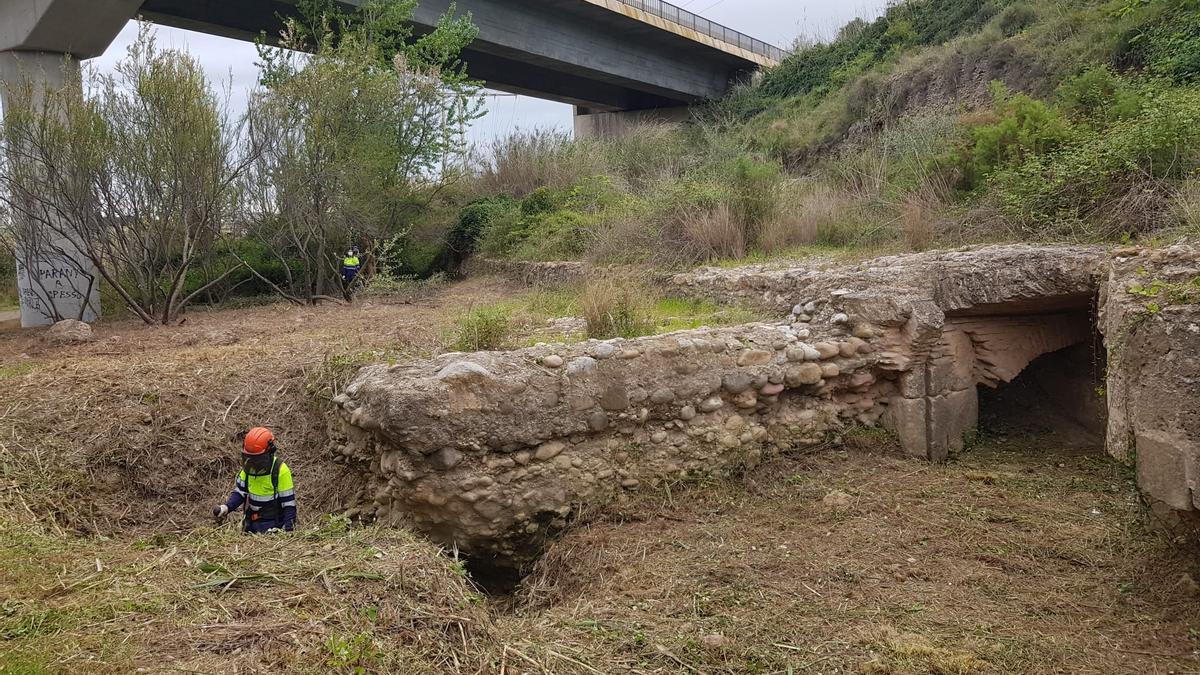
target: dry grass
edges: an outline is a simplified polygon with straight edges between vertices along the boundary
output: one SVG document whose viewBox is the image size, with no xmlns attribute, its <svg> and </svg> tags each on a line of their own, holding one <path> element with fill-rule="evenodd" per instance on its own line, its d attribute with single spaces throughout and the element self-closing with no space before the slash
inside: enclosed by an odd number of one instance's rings
<svg viewBox="0 0 1200 675">
<path fill-rule="evenodd" d="M 1174 221 L 1190 236 L 1200 235 L 1200 178 L 1196 178 L 1187 181 L 1182 185 L 1174 197 L 1171 210 Z"/>
<path fill-rule="evenodd" d="M 935 225 L 942 204 L 934 196 L 923 194 L 913 194 L 907 196 L 900 205 L 899 222 L 905 245 L 908 250 L 919 252 L 929 249 L 934 242 L 936 231 Z"/>
<path fill-rule="evenodd" d="M 590 151 L 587 145 L 574 143 L 569 133 L 548 129 L 539 129 L 528 131 L 518 131 L 494 142 L 486 156 L 479 157 L 477 163 L 484 168 L 472 179 L 472 188 L 479 196 L 493 196 L 499 194 L 523 197 L 542 187 L 561 189 L 572 187 L 586 177 L 603 173 L 602 157 Z"/>
<path fill-rule="evenodd" d="M 1148 530 L 1128 470 L 1103 457 L 1058 453 L 1054 447 L 982 448 L 947 466 L 930 466 L 887 454 L 830 451 L 778 460 L 737 481 L 682 487 L 635 501 L 569 534 L 552 546 L 529 582 L 516 618 L 500 618 L 501 631 L 551 672 L 591 672 L 554 657 L 551 648 L 604 672 L 803 673 L 1136 673 L 1198 670 L 1196 629 L 1200 624 L 1191 551 L 1177 550 L 1164 536 Z M 852 495 L 847 509 L 825 507 L 822 498 L 836 489 Z M 991 481 L 972 480 L 984 472 L 996 477 Z"/>
<path fill-rule="evenodd" d="M 117 673 L 143 668 L 153 672 L 476 672 L 484 665 L 478 643 L 486 643 L 491 624 L 483 599 L 467 579 L 462 568 L 434 546 L 404 531 L 348 530 L 334 522 L 287 537 L 245 537 L 232 526 L 139 540 L 67 540 L 37 529 L 0 521 L 6 545 L 0 552 L 0 593 L 5 598 L 0 620 L 0 673 L 80 672 Z"/>
<path fill-rule="evenodd" d="M 601 276 L 588 281 L 580 293 L 578 301 L 579 310 L 586 323 L 588 337 L 602 339 L 617 337 L 633 337 L 653 333 L 651 310 L 654 295 L 640 280 L 629 278 L 618 279 L 610 276 Z"/>
<path fill-rule="evenodd" d="M 253 308 L 192 313 L 186 326 L 149 328 L 130 322 L 103 323 L 96 326 L 97 342 L 76 347 L 54 347 L 40 341 L 37 331 L 0 337 L 0 438 L 0 508 L 53 517 L 54 527 L 85 533 L 111 533 L 144 527 L 186 529 L 204 522 L 210 504 L 227 494 L 238 463 L 236 433 L 260 424 L 276 429 L 286 458 L 302 485 L 301 516 L 332 511 L 347 501 L 345 468 L 331 462 L 326 433 L 328 400 L 359 365 L 437 350 L 448 323 L 471 304 L 498 298 L 508 287 L 494 280 L 476 280 L 424 295 L 366 302 L 352 307 L 331 306 L 296 308 L 279 304 Z"/>
<path fill-rule="evenodd" d="M 696 259 L 704 260 L 742 258 L 746 255 L 750 237 L 746 225 L 739 220 L 729 205 L 722 203 L 710 209 L 692 210 L 679 215 L 678 218 L 685 241 L 693 251 Z"/>
<path fill-rule="evenodd" d="M 823 228 L 844 217 L 849 204 L 847 196 L 824 183 L 815 183 L 790 192 L 785 192 L 785 199 L 777 214 L 762 225 L 759 238 L 759 247 L 764 253 L 772 254 L 815 243 Z"/>
<path fill-rule="evenodd" d="M 102 323 L 97 344 L 53 349 L 29 335 L 0 338 L 3 433 L 0 448 L 0 672 L 127 672 L 139 667 L 190 672 L 640 673 L 1105 673 L 1190 672 L 1200 669 L 1200 604 L 1194 553 L 1147 528 L 1129 470 L 1104 457 L 1070 452 L 1052 444 L 983 445 L 948 465 L 932 466 L 888 453 L 886 435 L 861 433 L 847 439 L 849 451 L 828 447 L 775 460 L 734 481 L 703 481 L 633 496 L 568 533 L 550 548 L 517 598 L 484 599 L 465 581 L 461 564 L 403 531 L 351 530 L 320 515 L 336 509 L 356 483 L 329 459 L 324 437 L 325 404 L 357 363 L 436 350 L 447 326 L 464 308 L 508 295 L 512 289 L 495 281 L 474 280 L 402 303 L 304 309 L 275 306 L 194 315 L 183 329 Z M 236 456 L 231 436 L 252 422 L 276 426 L 301 484 L 302 531 L 295 536 L 250 538 L 207 526 L 207 506 L 227 491 Z M 836 490 L 851 496 L 847 507 L 826 506 L 822 498 Z M 548 311 L 578 301 L 540 292 Z"/>
</svg>

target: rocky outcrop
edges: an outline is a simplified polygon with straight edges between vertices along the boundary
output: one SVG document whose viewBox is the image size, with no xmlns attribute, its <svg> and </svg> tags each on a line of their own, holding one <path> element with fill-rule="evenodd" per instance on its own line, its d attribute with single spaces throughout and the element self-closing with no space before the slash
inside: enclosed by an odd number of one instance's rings
<svg viewBox="0 0 1200 675">
<path fill-rule="evenodd" d="M 1107 449 L 1115 456 L 1136 462 L 1138 483 L 1151 499 L 1178 512 L 1193 512 L 1200 508 L 1200 247 L 1174 246 L 1163 249 L 1147 249 L 1119 252 L 1111 262 L 1103 289 L 1100 322 L 1109 355 L 1106 388 L 1108 403 Z"/>
<path fill-rule="evenodd" d="M 649 338 L 535 347 L 507 353 L 452 354 L 411 365 L 366 367 L 337 400 L 343 424 L 339 432 L 340 454 L 370 463 L 370 478 L 361 509 L 368 517 L 413 525 L 445 543 L 518 561 L 559 528 L 578 506 L 602 504 L 621 491 L 719 475 L 759 462 L 764 455 L 789 447 L 818 443 L 850 419 L 869 425 L 878 420 L 894 392 L 897 373 L 870 340 L 850 335 L 849 326 L 830 324 L 819 339 L 786 325 L 753 325 L 732 329 L 689 331 Z"/>
</svg>

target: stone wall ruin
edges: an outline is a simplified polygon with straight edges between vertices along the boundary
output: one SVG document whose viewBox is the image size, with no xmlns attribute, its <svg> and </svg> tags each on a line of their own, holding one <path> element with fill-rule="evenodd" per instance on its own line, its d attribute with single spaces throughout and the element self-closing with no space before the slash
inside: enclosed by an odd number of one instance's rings
<svg viewBox="0 0 1200 675">
<path fill-rule="evenodd" d="M 724 301 L 754 302 L 778 309 L 780 322 L 721 329 L 701 329 L 638 339 L 537 346 L 516 351 L 445 355 L 405 365 L 365 367 L 336 402 L 340 419 L 334 431 L 339 455 L 364 467 L 365 485 L 352 515 L 410 525 L 449 545 L 519 566 L 581 509 L 605 504 L 627 490 L 652 489 L 666 482 L 732 473 L 785 449 L 825 442 L 853 425 L 883 424 L 895 430 L 907 454 L 941 461 L 963 447 L 964 437 L 978 422 L 981 391 L 1007 386 L 1036 364 L 1051 364 L 1042 380 L 1046 390 L 1077 396 L 1075 416 L 1104 415 L 1107 402 L 1109 451 L 1118 456 L 1137 454 L 1142 488 L 1174 508 L 1195 508 L 1194 488 L 1200 477 L 1195 387 L 1199 344 L 1180 352 L 1171 345 L 1200 340 L 1194 308 L 1158 312 L 1149 322 L 1128 277 L 1152 264 L 1144 253 L 1116 257 L 1100 247 L 1013 245 L 879 258 L 856 265 L 696 270 L 669 279 L 678 292 Z M 1177 284 L 1198 273 L 1196 250 L 1189 249 L 1163 258 L 1158 268 Z M 1106 401 L 1096 379 L 1106 374 L 1088 355 L 1101 352 L 1097 328 L 1103 329 L 1108 353 L 1133 348 L 1109 364 Z M 1167 396 L 1183 401 L 1180 415 L 1160 410 Z"/>
</svg>

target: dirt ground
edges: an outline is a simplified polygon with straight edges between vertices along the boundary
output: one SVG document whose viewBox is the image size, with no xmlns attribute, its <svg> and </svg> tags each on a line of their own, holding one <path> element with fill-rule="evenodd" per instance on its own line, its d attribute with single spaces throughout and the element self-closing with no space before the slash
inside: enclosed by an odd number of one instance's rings
<svg viewBox="0 0 1200 675">
<path fill-rule="evenodd" d="M 236 434 L 261 424 L 277 431 L 286 461 L 308 488 L 300 505 L 302 517 L 330 511 L 349 495 L 326 451 L 326 401 L 358 365 L 437 351 L 451 322 L 473 305 L 490 303 L 516 290 L 500 279 L 484 278 L 436 288 L 416 288 L 407 295 L 362 301 L 353 306 L 297 307 L 282 303 L 216 311 L 192 311 L 182 326 L 152 327 L 129 321 L 96 324 L 94 343 L 64 347 L 45 343 L 39 331 L 0 335 L 0 463 L 14 467 L 5 476 L 12 489 L 6 496 L 42 502 L 17 504 L 20 511 L 54 512 L 59 526 L 83 532 L 105 533 L 143 526 L 181 529 L 203 522 L 212 503 L 228 490 L 238 465 Z"/>
<path fill-rule="evenodd" d="M 557 651 L 618 671 L 765 673 L 1176 673 L 1200 671 L 1196 558 L 1148 525 L 1126 469 L 1101 456 L 1040 446 L 1035 439 L 985 444 L 946 466 L 925 465 L 877 449 L 887 446 L 871 438 L 864 444 L 877 450 L 824 451 L 779 459 L 739 480 L 692 488 L 634 503 L 568 535 L 554 545 L 523 593 L 520 621 L 547 628 L 564 646 Z M 532 637 L 521 648 L 545 655 L 544 637 Z"/>
<path fill-rule="evenodd" d="M 780 457 L 737 478 L 643 493 L 587 519 L 554 543 L 515 596 L 488 596 L 466 583 L 464 564 L 407 532 L 351 529 L 327 516 L 355 487 L 325 452 L 323 403 L 358 363 L 409 357 L 440 348 L 447 326 L 463 311 L 513 294 L 506 282 L 481 279 L 354 307 L 293 308 L 280 305 L 193 314 L 183 327 L 149 329 L 132 323 L 100 324 L 95 344 L 62 348 L 43 344 L 35 334 L 0 338 L 0 672 L 143 672 L 702 673 L 1200 673 L 1200 568 L 1196 551 L 1156 527 L 1138 497 L 1129 468 L 1063 439 L 1015 433 L 987 436 L 945 466 L 901 458 L 884 432 L 855 433 L 847 443 Z M 277 539 L 245 537 L 206 525 L 206 510 L 227 491 L 236 463 L 235 433 L 253 423 L 279 427 L 286 455 L 302 484 L 303 534 Z"/>
</svg>

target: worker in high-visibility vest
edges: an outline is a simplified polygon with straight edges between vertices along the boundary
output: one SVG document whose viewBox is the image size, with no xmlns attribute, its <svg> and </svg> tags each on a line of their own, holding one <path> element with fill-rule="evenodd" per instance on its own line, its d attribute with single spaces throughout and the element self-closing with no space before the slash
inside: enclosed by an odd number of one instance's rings
<svg viewBox="0 0 1200 675">
<path fill-rule="evenodd" d="M 292 475 L 289 468 L 277 455 L 277 448 L 274 435 L 269 429 L 259 427 L 249 430 L 243 442 L 243 467 L 235 482 L 235 487 L 226 502 L 213 508 L 213 516 L 221 522 L 230 512 L 244 506 L 243 530 L 252 533 L 263 533 L 273 530 L 292 531 L 296 520 L 296 498 Z"/>
<path fill-rule="evenodd" d="M 341 273 L 344 282 L 347 288 L 353 283 L 357 276 L 361 267 L 361 262 L 359 256 L 359 249 L 353 246 L 347 253 L 342 262 Z"/>
</svg>

